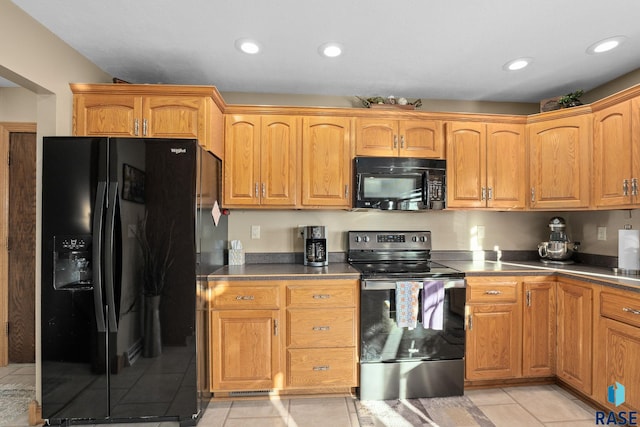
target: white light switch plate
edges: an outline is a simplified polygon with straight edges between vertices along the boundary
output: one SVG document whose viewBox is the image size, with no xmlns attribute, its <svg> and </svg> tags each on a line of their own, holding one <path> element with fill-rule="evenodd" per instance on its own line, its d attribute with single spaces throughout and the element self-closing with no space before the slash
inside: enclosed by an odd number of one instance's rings
<svg viewBox="0 0 640 427">
<path fill-rule="evenodd" d="M 261 229 L 259 225 L 252 225 L 251 228 L 251 239 L 260 239 Z"/>
</svg>

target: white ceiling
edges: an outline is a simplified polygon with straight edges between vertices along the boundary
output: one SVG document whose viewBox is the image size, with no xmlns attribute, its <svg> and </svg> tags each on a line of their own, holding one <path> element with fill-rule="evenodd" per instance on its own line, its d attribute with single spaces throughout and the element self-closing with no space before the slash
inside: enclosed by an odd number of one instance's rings
<svg viewBox="0 0 640 427">
<path fill-rule="evenodd" d="M 21 8 L 112 76 L 134 83 L 213 84 L 221 91 L 356 96 L 391 95 L 410 98 L 532 102 L 580 89 L 589 90 L 640 67 L 640 0 L 537 0 L 386 0 L 134 0 L 12 0 Z M 586 54 L 587 47 L 598 40 L 619 35 L 627 36 L 626 41 L 616 50 L 598 55 Z M 259 55 L 246 55 L 234 48 L 235 40 L 253 37 L 264 48 Z M 318 47 L 329 40 L 343 44 L 344 55 L 331 59 L 318 55 Z M 505 63 L 519 57 L 535 58 L 530 66 L 520 71 L 506 72 L 502 68 Z"/>
</svg>

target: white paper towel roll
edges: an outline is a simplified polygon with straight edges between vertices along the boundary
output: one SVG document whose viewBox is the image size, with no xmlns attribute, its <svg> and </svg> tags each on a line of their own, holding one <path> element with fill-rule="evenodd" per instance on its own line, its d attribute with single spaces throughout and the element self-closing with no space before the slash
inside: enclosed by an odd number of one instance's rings
<svg viewBox="0 0 640 427">
<path fill-rule="evenodd" d="M 640 270 L 640 230 L 627 229 L 619 230 L 618 255 L 618 268 L 626 270 Z"/>
</svg>

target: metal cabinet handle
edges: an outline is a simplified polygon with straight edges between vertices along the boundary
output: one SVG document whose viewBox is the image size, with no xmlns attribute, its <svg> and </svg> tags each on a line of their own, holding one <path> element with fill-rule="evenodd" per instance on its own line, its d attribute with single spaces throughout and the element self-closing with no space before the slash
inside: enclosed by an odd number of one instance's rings
<svg viewBox="0 0 640 427">
<path fill-rule="evenodd" d="M 481 200 L 486 200 L 486 189 L 487 188 L 483 187 L 481 189 Z"/>
<path fill-rule="evenodd" d="M 136 117 L 136 119 L 134 119 L 134 136 L 139 136 L 139 121 Z"/>
<path fill-rule="evenodd" d="M 236 300 L 241 301 L 250 301 L 254 300 L 254 296 L 250 295 L 238 295 L 237 297 L 236 295 Z"/>
<path fill-rule="evenodd" d="M 266 185 L 263 181 L 262 186 L 262 197 L 265 198 L 266 196 Z"/>
<path fill-rule="evenodd" d="M 401 137 L 401 143 L 400 147 L 403 148 L 405 147 L 405 138 L 403 134 Z"/>
<path fill-rule="evenodd" d="M 625 312 L 632 313 L 634 315 L 640 315 L 640 310 L 630 308 L 626 307 L 625 307 L 622 309 L 624 313 Z"/>
<path fill-rule="evenodd" d="M 147 136 L 148 126 L 148 121 L 145 117 L 145 119 L 143 119 L 143 136 Z"/>
<path fill-rule="evenodd" d="M 274 336 L 278 336 L 279 330 L 279 323 L 277 319 L 274 319 Z"/>
<path fill-rule="evenodd" d="M 488 290 L 484 292 L 486 293 L 484 294 L 491 295 L 500 295 L 502 292 L 498 290 Z"/>
<path fill-rule="evenodd" d="M 313 371 L 327 371 L 331 368 L 330 367 L 329 365 L 323 365 L 319 366 L 315 366 L 313 367 Z"/>
<path fill-rule="evenodd" d="M 629 184 L 627 179 L 624 179 L 622 189 L 624 197 L 629 195 Z"/>
<path fill-rule="evenodd" d="M 313 299 L 328 299 L 332 296 L 329 294 L 314 294 L 313 297 Z"/>
<path fill-rule="evenodd" d="M 526 292 L 526 305 L 527 307 L 531 307 L 531 292 L 532 291 L 528 290 Z"/>
<path fill-rule="evenodd" d="M 531 189 L 531 202 L 534 203 L 535 201 L 535 189 L 533 186 Z"/>
<path fill-rule="evenodd" d="M 349 185 L 347 185 L 349 184 L 345 185 L 345 198 L 348 198 L 349 196 Z"/>
<path fill-rule="evenodd" d="M 398 145 L 398 139 L 397 135 L 394 135 L 393 148 L 396 149 Z"/>
<path fill-rule="evenodd" d="M 255 198 L 258 198 L 259 196 L 259 184 L 260 183 L 256 182 L 254 188 Z"/>
<path fill-rule="evenodd" d="M 488 200 L 492 200 L 493 198 L 493 191 L 492 187 L 488 187 Z"/>
<path fill-rule="evenodd" d="M 471 329 L 472 331 L 472 315 L 470 315 L 472 314 L 468 315 L 468 322 L 467 324 L 469 332 Z"/>
<path fill-rule="evenodd" d="M 632 181 L 632 194 L 633 196 L 637 196 L 638 194 L 638 178 L 632 178 L 631 183 Z"/>
<path fill-rule="evenodd" d="M 316 331 L 328 331 L 330 330 L 330 326 L 315 326 L 311 328 L 313 329 L 311 330 Z"/>
</svg>

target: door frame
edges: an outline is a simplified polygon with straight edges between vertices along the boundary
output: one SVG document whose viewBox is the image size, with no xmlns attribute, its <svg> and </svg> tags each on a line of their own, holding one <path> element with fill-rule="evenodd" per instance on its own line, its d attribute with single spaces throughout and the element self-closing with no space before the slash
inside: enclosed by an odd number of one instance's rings
<svg viewBox="0 0 640 427">
<path fill-rule="evenodd" d="M 11 133 L 21 132 L 36 133 L 37 126 L 36 123 L 7 122 L 0 122 L 0 165 L 4 165 L 0 169 L 0 350 L 0 367 L 7 365 L 9 352 L 8 345 L 8 337 L 6 333 L 6 327 L 8 320 L 8 232 L 9 208 L 9 169 L 8 165 L 9 161 L 10 137 Z"/>
</svg>

